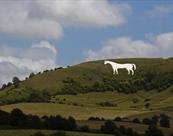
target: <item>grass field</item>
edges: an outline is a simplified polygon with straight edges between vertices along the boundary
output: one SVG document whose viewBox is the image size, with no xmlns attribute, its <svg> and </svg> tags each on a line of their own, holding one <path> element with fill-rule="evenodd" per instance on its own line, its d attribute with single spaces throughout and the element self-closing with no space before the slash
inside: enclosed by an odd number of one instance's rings
<svg viewBox="0 0 173 136">
<path fill-rule="evenodd" d="M 17 104 L 2 106 L 0 108 L 1 110 L 8 111 L 8 112 L 15 108 L 18 108 L 28 114 L 32 114 L 41 116 L 48 115 L 60 115 L 66 117 L 73 116 L 75 119 L 80 120 L 85 120 L 92 116 L 97 117 L 103 117 L 109 119 L 115 118 L 117 116 L 127 116 L 137 114 L 142 112 L 140 112 L 132 110 L 116 110 L 112 108 L 91 107 L 85 107 L 75 106 L 63 104 L 59 104 L 43 103 L 20 103 L 22 104 Z"/>
<path fill-rule="evenodd" d="M 55 103 L 61 103 L 71 105 L 85 106 L 90 107 L 102 107 L 98 105 L 101 103 L 108 102 L 114 105 L 112 107 L 113 109 L 124 110 L 130 110 L 147 111 L 152 109 L 153 110 L 159 110 L 166 107 L 170 107 L 172 106 L 173 98 L 173 92 L 172 88 L 170 88 L 161 92 L 153 91 L 148 92 L 142 91 L 132 94 L 128 94 L 113 92 L 99 92 L 101 93 L 96 92 L 83 94 L 73 95 L 59 95 L 55 97 Z M 148 103 L 150 104 L 149 108 L 147 108 L 146 109 L 145 104 Z"/>
<path fill-rule="evenodd" d="M 142 117 L 140 118 L 147 116 L 157 113 L 166 112 L 167 114 L 168 112 L 171 117 L 173 116 L 171 107 L 172 107 L 173 99 L 173 94 L 172 90 L 169 89 L 162 92 L 143 92 L 143 91 L 133 94 L 126 94 L 114 92 L 91 93 L 82 94 L 74 95 L 57 95 L 54 99 L 54 103 L 24 103 L 14 104 L 2 106 L 0 108 L 1 110 L 10 111 L 15 108 L 18 108 L 29 114 L 34 114 L 42 116 L 45 115 L 61 115 L 65 117 L 73 116 L 75 119 L 80 120 L 85 120 L 92 116 L 95 117 L 102 117 L 106 119 L 113 119 L 118 116 L 123 117 Z M 104 103 L 107 102 L 112 104 L 114 104 L 110 106 L 108 105 L 100 105 L 100 103 Z M 145 107 L 146 103 L 150 103 L 148 108 Z"/>
<path fill-rule="evenodd" d="M 37 132 L 41 132 L 45 134 L 45 135 L 49 135 L 56 132 L 57 131 L 45 130 L 22 130 L 18 129 L 20 130 L 0 130 L 0 136 L 30 136 Z M 100 134 L 86 133 L 78 132 L 66 132 L 66 136 L 110 136 L 112 135 Z"/>
</svg>

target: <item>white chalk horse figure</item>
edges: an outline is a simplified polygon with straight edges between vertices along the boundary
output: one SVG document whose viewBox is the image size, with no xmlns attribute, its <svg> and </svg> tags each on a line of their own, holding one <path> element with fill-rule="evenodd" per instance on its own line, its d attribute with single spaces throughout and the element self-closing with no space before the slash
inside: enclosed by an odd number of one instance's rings
<svg viewBox="0 0 173 136">
<path fill-rule="evenodd" d="M 128 72 L 128 76 L 131 72 L 133 76 L 134 74 L 134 70 L 136 70 L 136 66 L 137 65 L 128 63 L 122 64 L 117 63 L 110 61 L 104 61 L 105 66 L 106 64 L 110 64 L 111 65 L 113 70 L 113 74 L 115 74 L 115 71 L 117 75 L 118 73 L 118 69 L 126 69 Z"/>
</svg>

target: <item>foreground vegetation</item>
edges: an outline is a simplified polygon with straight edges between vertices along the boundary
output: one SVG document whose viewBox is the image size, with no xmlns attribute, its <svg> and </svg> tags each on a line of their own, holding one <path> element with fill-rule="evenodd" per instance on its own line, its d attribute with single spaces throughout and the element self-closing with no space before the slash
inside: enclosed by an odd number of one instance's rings
<svg viewBox="0 0 173 136">
<path fill-rule="evenodd" d="M 67 131 L 86 132 L 104 134 L 111 134 L 117 136 L 164 136 L 163 130 L 158 128 L 158 122 L 159 120 L 160 124 L 161 127 L 170 128 L 170 120 L 168 116 L 164 114 L 160 115 L 160 117 L 155 116 L 151 118 L 152 119 L 147 121 L 149 122 L 143 121 L 144 124 L 148 126 L 148 127 L 144 129 L 145 131 L 141 133 L 139 130 L 134 130 L 137 128 L 133 128 L 130 126 L 126 127 L 126 125 L 117 125 L 117 121 L 122 122 L 123 120 L 119 117 L 114 119 L 114 121 L 96 118 L 91 117 L 89 120 L 92 121 L 96 121 L 94 120 L 101 121 L 105 121 L 100 123 L 103 123 L 101 124 L 100 124 L 99 128 L 95 129 L 96 128 L 89 126 L 91 125 L 76 123 L 76 121 L 73 117 L 69 117 L 68 119 L 62 117 L 58 115 L 54 116 L 44 116 L 40 117 L 35 115 L 27 115 L 24 113 L 19 109 L 13 109 L 10 113 L 2 111 L 0 111 L 0 127 L 3 128 L 3 127 L 7 129 L 31 129 L 54 130 L 58 130 L 58 132 L 51 133 L 53 134 L 48 133 L 38 132 L 29 136 L 66 136 L 66 133 L 60 131 Z M 139 121 L 137 118 L 132 121 L 133 123 L 140 124 L 140 119 Z M 172 133 L 169 135 L 172 136 Z M 166 135 L 168 134 L 167 132 Z"/>
<path fill-rule="evenodd" d="M 31 136 L 38 135 L 41 131 L 41 134 L 48 136 L 54 134 L 58 132 L 54 130 L 38 130 L 28 129 L 30 130 L 25 129 L 15 130 L 17 129 L 13 129 L 9 130 L 0 130 L 0 136 Z M 65 131 L 65 135 L 63 136 L 111 136 L 113 135 L 105 134 L 97 134 L 93 133 L 77 132 L 73 132 Z M 61 136 L 60 134 L 56 136 Z"/>
</svg>

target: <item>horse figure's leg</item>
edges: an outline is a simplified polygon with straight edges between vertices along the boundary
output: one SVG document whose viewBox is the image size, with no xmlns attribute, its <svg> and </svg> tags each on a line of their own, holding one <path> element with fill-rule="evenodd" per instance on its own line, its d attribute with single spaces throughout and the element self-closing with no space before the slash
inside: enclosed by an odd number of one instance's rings
<svg viewBox="0 0 173 136">
<path fill-rule="evenodd" d="M 132 75 L 134 75 L 134 70 L 132 68 L 131 72 L 132 70 Z"/>
<path fill-rule="evenodd" d="M 128 74 L 129 75 L 130 74 L 130 70 L 128 69 L 127 68 Z"/>
<path fill-rule="evenodd" d="M 115 70 L 112 66 L 113 71 L 113 75 L 115 75 Z"/>
<path fill-rule="evenodd" d="M 115 69 L 117 74 L 118 76 L 118 69 Z"/>
<path fill-rule="evenodd" d="M 115 75 L 115 69 L 113 69 L 113 75 Z"/>
</svg>

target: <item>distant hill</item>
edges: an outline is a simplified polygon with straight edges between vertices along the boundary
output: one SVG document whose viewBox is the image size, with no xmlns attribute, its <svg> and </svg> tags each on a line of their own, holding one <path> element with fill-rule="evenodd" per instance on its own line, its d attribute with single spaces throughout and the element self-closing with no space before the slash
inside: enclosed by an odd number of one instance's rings
<svg viewBox="0 0 173 136">
<path fill-rule="evenodd" d="M 134 93 L 140 90 L 147 91 L 155 90 L 158 91 L 163 91 L 172 86 L 173 82 L 173 58 L 166 59 L 156 58 L 151 59 L 141 58 L 136 58 L 132 59 L 117 59 L 111 60 L 120 63 L 134 63 L 138 66 L 134 76 L 128 75 L 126 70 L 119 70 L 119 75 L 112 75 L 112 69 L 110 65 L 105 65 L 103 60 L 82 63 L 77 65 L 71 66 L 67 68 L 56 68 L 55 70 L 51 70 L 36 74 L 25 80 L 20 82 L 18 86 L 10 85 L 6 87 L 0 91 L 0 104 L 2 105 L 11 103 L 26 102 L 49 102 L 50 98 L 59 94 L 74 94 L 90 92 L 116 91 L 126 93 Z"/>
</svg>

